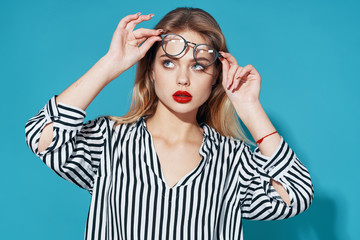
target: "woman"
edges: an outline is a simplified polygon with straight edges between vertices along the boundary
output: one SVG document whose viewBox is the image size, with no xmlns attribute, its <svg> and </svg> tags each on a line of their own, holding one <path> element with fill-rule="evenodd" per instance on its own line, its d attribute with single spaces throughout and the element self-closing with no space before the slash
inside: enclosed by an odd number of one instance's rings
<svg viewBox="0 0 360 240">
<path fill-rule="evenodd" d="M 178 8 L 167 14 L 154 29 L 134 29 L 140 22 L 150 20 L 153 15 L 129 15 L 121 20 L 114 34 L 108 53 L 102 58 L 83 76 L 58 96 L 54 96 L 39 113 L 26 123 L 26 136 L 29 147 L 51 168 L 62 177 L 88 190 L 92 195 L 85 235 L 85 239 L 242 239 L 242 218 L 266 220 L 291 217 L 307 209 L 313 198 L 313 189 L 308 172 L 270 122 L 259 101 L 261 76 L 252 65 L 239 66 L 236 60 L 227 50 L 224 37 L 216 21 L 204 10 L 189 8 Z M 122 117 L 101 117 L 83 124 L 86 108 L 104 86 L 138 62 L 132 105 L 128 113 Z M 236 121 L 235 111 L 249 130 L 258 145 L 253 154 L 245 143 L 246 139 Z"/>
</svg>

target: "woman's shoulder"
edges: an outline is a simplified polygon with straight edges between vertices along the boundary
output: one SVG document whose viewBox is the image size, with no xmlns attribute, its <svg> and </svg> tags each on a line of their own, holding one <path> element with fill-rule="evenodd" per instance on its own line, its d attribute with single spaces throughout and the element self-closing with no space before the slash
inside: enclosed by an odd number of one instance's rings
<svg viewBox="0 0 360 240">
<path fill-rule="evenodd" d="M 204 132 L 204 137 L 205 137 L 211 140 L 215 143 L 220 147 L 225 147 L 226 145 L 237 146 L 239 147 L 244 145 L 245 147 L 246 143 L 246 142 L 241 139 L 235 138 L 231 136 L 225 136 L 219 133 L 217 130 L 210 126 L 204 123 L 202 123 L 201 126 L 203 128 Z"/>
<path fill-rule="evenodd" d="M 106 125 L 106 128 L 112 132 L 112 134 L 116 134 L 122 136 L 120 135 L 126 134 L 130 132 L 135 128 L 140 125 L 141 125 L 143 117 L 138 119 L 139 120 L 126 122 L 122 120 L 118 120 L 122 118 L 117 117 L 107 116 L 101 116 L 97 118 L 94 120 L 98 122 L 101 124 Z"/>
<path fill-rule="evenodd" d="M 99 116 L 95 118 L 92 120 L 88 121 L 88 124 L 97 124 L 104 127 L 105 128 L 112 131 L 119 131 L 119 129 L 123 128 L 127 128 L 135 123 L 124 123 L 117 121 L 114 117 L 106 115 L 103 116 Z"/>
<path fill-rule="evenodd" d="M 106 139 L 112 139 L 110 142 L 117 139 L 122 139 L 123 137 L 128 135 L 134 127 L 136 123 L 121 123 L 117 121 L 112 117 L 108 116 L 99 116 L 95 118 L 90 120 L 89 120 L 83 125 L 82 130 L 81 130 L 83 134 L 90 134 L 94 137 L 95 136 L 100 137 Z"/>
</svg>

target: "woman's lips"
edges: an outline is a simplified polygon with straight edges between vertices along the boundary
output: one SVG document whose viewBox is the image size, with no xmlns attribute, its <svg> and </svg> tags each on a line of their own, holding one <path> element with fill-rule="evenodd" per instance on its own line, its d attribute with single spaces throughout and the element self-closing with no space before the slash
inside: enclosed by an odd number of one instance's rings
<svg viewBox="0 0 360 240">
<path fill-rule="evenodd" d="M 178 91 L 173 94 L 173 99 L 176 101 L 180 103 L 186 103 L 192 100 L 192 95 L 186 91 Z"/>
</svg>

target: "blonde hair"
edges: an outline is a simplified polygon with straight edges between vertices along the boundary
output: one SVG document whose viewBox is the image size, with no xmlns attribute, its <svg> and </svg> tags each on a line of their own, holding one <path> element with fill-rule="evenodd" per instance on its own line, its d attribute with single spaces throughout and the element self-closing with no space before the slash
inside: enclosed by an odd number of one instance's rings
<svg viewBox="0 0 360 240">
<path fill-rule="evenodd" d="M 197 118 L 198 123 L 205 123 L 224 136 L 236 138 L 240 139 L 248 143 L 253 144 L 250 140 L 246 138 L 235 111 L 222 86 L 221 64 L 216 61 L 217 75 L 216 83 L 213 88 L 208 100 L 198 109 Z M 203 37 L 214 47 L 219 51 L 228 51 L 223 33 L 215 19 L 208 13 L 201 9 L 195 8 L 178 8 L 166 14 L 155 27 L 155 29 L 162 29 L 166 32 L 177 32 L 185 30 L 193 31 L 198 33 Z M 155 43 L 149 50 L 145 56 L 138 62 L 132 98 L 132 102 L 129 110 L 127 114 L 121 117 L 108 117 L 116 122 L 115 126 L 121 124 L 134 123 L 141 117 L 154 114 L 157 106 L 158 100 L 151 79 L 151 64 L 153 63 L 157 50 L 160 46 L 160 43 Z"/>
</svg>

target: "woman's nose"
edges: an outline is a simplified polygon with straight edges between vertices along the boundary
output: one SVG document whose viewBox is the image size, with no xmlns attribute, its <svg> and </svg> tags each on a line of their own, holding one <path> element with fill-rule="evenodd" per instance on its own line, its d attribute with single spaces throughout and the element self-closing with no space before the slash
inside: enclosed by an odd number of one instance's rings
<svg viewBox="0 0 360 240">
<path fill-rule="evenodd" d="M 190 80 L 188 71 L 184 69 L 179 69 L 179 72 L 177 78 L 177 83 L 178 85 L 189 86 L 190 84 Z"/>
<path fill-rule="evenodd" d="M 190 77 L 191 73 L 189 67 L 189 62 L 193 61 L 192 48 L 188 47 L 181 57 L 179 59 L 179 64 L 180 68 L 178 69 L 177 80 L 177 84 L 179 85 L 190 86 Z"/>
</svg>

